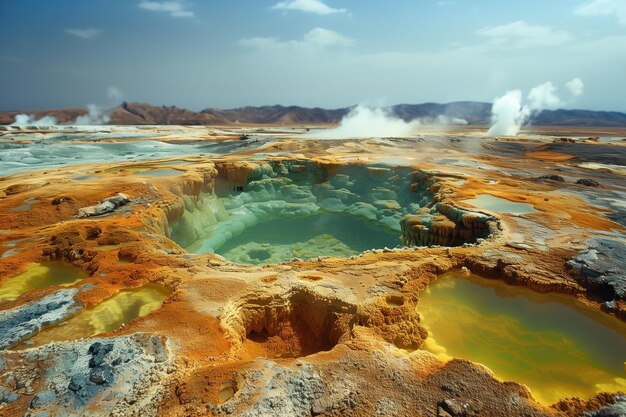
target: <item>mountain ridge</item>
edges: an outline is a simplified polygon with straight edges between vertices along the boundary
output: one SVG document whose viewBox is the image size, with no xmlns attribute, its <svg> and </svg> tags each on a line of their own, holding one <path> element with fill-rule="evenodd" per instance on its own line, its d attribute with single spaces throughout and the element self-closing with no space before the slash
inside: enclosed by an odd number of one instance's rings
<svg viewBox="0 0 626 417">
<path fill-rule="evenodd" d="M 131 102 L 123 102 L 121 105 L 109 110 L 111 119 L 109 124 L 130 125 L 166 125 L 170 124 L 191 125 L 217 125 L 243 123 L 248 124 L 295 125 L 310 124 L 336 124 L 350 111 L 351 107 L 328 109 L 317 107 L 312 108 L 293 105 L 248 106 L 228 109 L 208 108 L 198 111 L 194 111 L 174 106 L 158 106 L 147 103 Z M 489 125 L 491 120 L 491 103 L 468 101 L 458 101 L 447 103 L 398 104 L 388 108 L 393 115 L 407 121 L 417 119 L 433 120 L 441 116 L 464 120 L 471 125 Z M 533 117 L 532 125 L 544 126 L 626 127 L 626 113 L 607 111 L 596 111 L 580 109 L 558 109 L 556 110 L 544 110 Z M 87 109 L 75 108 L 29 111 L 0 111 L 0 124 L 11 124 L 17 114 L 35 115 L 35 119 L 53 115 L 61 124 L 69 124 L 78 117 L 87 113 Z"/>
</svg>

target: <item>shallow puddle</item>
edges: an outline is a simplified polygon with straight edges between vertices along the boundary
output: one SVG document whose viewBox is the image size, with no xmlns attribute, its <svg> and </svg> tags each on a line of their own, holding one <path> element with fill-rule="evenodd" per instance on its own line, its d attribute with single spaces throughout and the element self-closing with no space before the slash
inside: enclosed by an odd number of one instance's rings
<svg viewBox="0 0 626 417">
<path fill-rule="evenodd" d="M 238 236 L 229 241 L 216 252 L 228 260 L 239 263 L 256 264 L 279 263 L 293 258 L 308 259 L 320 256 L 333 256 L 346 257 L 357 255 L 366 250 L 374 248 L 395 247 L 401 245 L 399 236 L 350 217 L 332 214 L 320 214 L 308 217 L 293 219 L 278 219 L 259 224 L 246 229 Z"/>
<path fill-rule="evenodd" d="M 548 405 L 564 397 L 589 398 L 599 392 L 625 391 L 626 387 L 626 324 L 613 317 L 586 307 L 570 297 L 553 294 L 539 294 L 526 289 L 505 284 L 500 281 L 489 280 L 473 275 L 469 278 L 460 278 L 460 272 L 453 272 L 444 275 L 422 295 L 417 309 L 430 333 L 424 348 L 445 358 L 456 357 L 482 363 L 492 370 L 497 378 L 519 382 L 528 386 L 536 399 Z"/>
<path fill-rule="evenodd" d="M 60 262 L 51 262 L 43 264 L 31 264 L 25 272 L 9 278 L 0 285 L 0 304 L 17 299 L 21 295 L 33 290 L 39 289 L 52 286 L 70 286 L 89 276 L 81 270 L 70 265 Z"/>
<path fill-rule="evenodd" d="M 475 198 L 461 201 L 463 202 L 479 208 L 499 212 L 515 214 L 521 214 L 537 212 L 534 208 L 534 206 L 528 203 L 523 203 L 515 202 L 488 194 L 479 194 Z"/>
<path fill-rule="evenodd" d="M 223 403 L 227 401 L 234 396 L 235 392 L 235 391 L 234 387 L 230 386 L 228 386 L 221 389 L 218 394 L 218 398 L 220 403 Z"/>
<path fill-rule="evenodd" d="M 141 173 L 141 175 L 146 176 L 156 177 L 160 177 L 177 176 L 183 174 L 185 171 L 169 168 L 162 168 L 158 169 L 154 169 L 144 172 Z"/>
<path fill-rule="evenodd" d="M 37 198 L 32 197 L 26 200 L 25 200 L 23 204 L 17 207 L 12 208 L 10 211 L 15 212 L 21 212 L 30 210 L 31 208 L 38 200 Z"/>
<path fill-rule="evenodd" d="M 155 284 L 148 284 L 141 287 L 121 291 L 91 308 L 83 310 L 75 316 L 57 325 L 45 329 L 28 341 L 17 347 L 21 349 L 41 345 L 54 341 L 73 340 L 97 335 L 106 332 L 110 332 L 118 329 L 124 324 L 136 318 L 142 317 L 161 307 L 164 301 L 171 293 L 171 289 Z"/>
<path fill-rule="evenodd" d="M 603 136 L 605 137 L 600 137 L 598 138 L 598 142 L 602 143 L 606 143 L 617 142 L 626 140 L 626 137 L 616 136 Z"/>
<path fill-rule="evenodd" d="M 87 175 L 81 175 L 73 177 L 72 176 L 72 180 L 80 181 L 84 181 L 93 179 L 98 178 L 98 177 L 99 176 L 86 174 Z"/>
</svg>

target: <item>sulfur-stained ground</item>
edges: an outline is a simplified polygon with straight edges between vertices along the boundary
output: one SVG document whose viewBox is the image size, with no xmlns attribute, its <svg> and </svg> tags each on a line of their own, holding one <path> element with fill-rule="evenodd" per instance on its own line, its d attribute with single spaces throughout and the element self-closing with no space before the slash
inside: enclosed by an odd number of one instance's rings
<svg viewBox="0 0 626 417">
<path fill-rule="evenodd" d="M 596 139 L 624 135 L 623 131 L 546 130 L 510 138 L 489 138 L 474 130 L 430 133 L 411 138 L 318 140 L 303 129 L 161 127 L 127 138 L 114 131 L 86 140 L 77 135 L 55 140 L 46 160 L 46 132 L 2 132 L 0 158 L 13 163 L 0 167 L 0 287 L 36 266 L 56 260 L 83 270 L 85 277 L 76 282 L 35 288 L 0 304 L 0 415 L 139 415 L 190 416 L 194 415 L 515 416 L 575 416 L 607 407 L 619 413 L 625 399 L 612 392 L 589 399 L 565 399 L 554 405 L 539 404 L 526 386 L 497 380 L 486 367 L 463 360 L 446 362 L 420 348 L 428 333 L 420 324 L 419 293 L 444 272 L 459 268 L 545 293 L 562 293 L 626 321 L 626 141 Z M 351 165 L 404 166 L 421 173 L 434 197 L 432 204 L 490 216 L 490 235 L 466 245 L 445 246 L 459 224 L 444 218 L 439 227 L 427 230 L 444 245 L 375 250 L 349 258 L 318 258 L 260 266 L 233 264 L 214 254 L 190 254 L 170 239 L 170 229 L 202 194 L 212 194 L 218 181 L 236 189 L 262 164 L 309 160 L 329 172 Z M 149 284 L 163 292 L 162 305 L 116 329 L 96 335 L 57 332 L 58 327 L 127 289 L 146 289 Z M 530 212 L 515 214 L 475 207 L 468 201 L 485 194 L 532 207 Z M 110 154 L 135 151 L 142 146 L 142 160 L 111 159 Z M 66 145 L 75 146 L 75 154 L 55 154 Z M 31 168 L 10 152 L 34 159 Z M 93 158 L 83 164 L 81 150 Z M 119 142 L 123 148 L 106 148 Z"/>
</svg>

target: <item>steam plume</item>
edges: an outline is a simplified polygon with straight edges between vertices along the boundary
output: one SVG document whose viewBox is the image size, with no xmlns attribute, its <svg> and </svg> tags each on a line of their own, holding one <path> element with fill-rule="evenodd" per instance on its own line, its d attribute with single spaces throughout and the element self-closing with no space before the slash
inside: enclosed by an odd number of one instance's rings
<svg viewBox="0 0 626 417">
<path fill-rule="evenodd" d="M 15 126 L 26 126 L 24 125 L 33 126 L 52 126 L 57 125 L 57 119 L 52 116 L 46 116 L 42 118 L 37 120 L 35 115 L 21 114 L 15 115 L 15 121 L 10 125 Z"/>
<path fill-rule="evenodd" d="M 96 104 L 88 104 L 87 107 L 88 113 L 82 116 L 78 116 L 73 123 L 76 125 L 99 125 L 108 124 L 111 119 L 111 113 L 115 107 L 121 102 L 123 95 L 121 91 L 116 87 L 110 86 L 107 90 L 107 96 L 110 102 L 108 106 L 103 107 Z"/>
<path fill-rule="evenodd" d="M 425 125 L 434 126 L 465 125 L 467 121 L 463 119 L 444 115 L 440 115 L 434 118 L 415 119 L 408 122 L 393 115 L 390 108 L 376 107 L 360 104 L 350 110 L 350 112 L 342 118 L 338 127 L 318 132 L 312 135 L 318 138 L 329 138 L 333 139 L 352 138 L 391 137 L 405 137 L 417 134 L 420 127 Z"/>
<path fill-rule="evenodd" d="M 522 94 L 521 90 L 515 90 L 509 91 L 503 96 L 495 99 L 492 108 L 492 127 L 487 131 L 488 135 L 501 136 L 514 136 L 518 134 L 522 126 L 526 123 L 534 116 L 546 109 L 555 109 L 565 104 L 556 94 L 556 88 L 552 82 L 546 82 L 531 89 L 527 97 L 528 104 L 522 104 Z M 575 78 L 566 84 L 567 89 L 571 92 L 574 97 L 582 94 L 584 85 L 579 78 Z"/>
</svg>

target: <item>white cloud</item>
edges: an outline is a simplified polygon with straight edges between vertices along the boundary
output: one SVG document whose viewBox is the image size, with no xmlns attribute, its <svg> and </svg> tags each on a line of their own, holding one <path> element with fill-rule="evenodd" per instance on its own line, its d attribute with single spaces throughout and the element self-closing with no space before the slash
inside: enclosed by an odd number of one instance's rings
<svg viewBox="0 0 626 417">
<path fill-rule="evenodd" d="M 299 51 L 324 48 L 335 46 L 351 46 L 354 42 L 352 39 L 334 31 L 318 27 L 310 31 L 304 35 L 302 40 L 295 40 L 283 41 L 276 38 L 256 37 L 243 39 L 239 41 L 240 45 L 256 49 L 264 49 L 262 50 L 272 49 L 277 50 L 290 49 Z"/>
<path fill-rule="evenodd" d="M 508 24 L 490 27 L 485 27 L 476 32 L 480 35 L 491 39 L 491 44 L 509 47 L 527 47 L 547 45 L 560 45 L 571 41 L 573 38 L 570 33 L 552 28 L 547 26 L 532 26 L 527 24 L 523 21 L 517 21 Z"/>
<path fill-rule="evenodd" d="M 337 32 L 319 27 L 312 30 L 304 35 L 304 43 L 320 46 L 330 46 L 337 45 L 348 46 L 353 44 L 353 40 Z"/>
<path fill-rule="evenodd" d="M 152 11 L 169 13 L 173 17 L 194 17 L 194 12 L 187 10 L 186 6 L 183 2 L 175 0 L 176 1 L 141 1 L 138 6 L 140 8 Z"/>
<path fill-rule="evenodd" d="M 626 0 L 593 0 L 585 3 L 576 8 L 575 13 L 578 15 L 589 16 L 610 15 L 614 15 L 618 20 L 621 25 L 626 25 Z"/>
<path fill-rule="evenodd" d="M 584 85 L 583 81 L 579 78 L 575 78 L 570 81 L 566 83 L 566 87 L 574 97 L 579 96 L 583 94 L 584 90 Z"/>
<path fill-rule="evenodd" d="M 563 103 L 556 94 L 556 88 L 551 82 L 547 82 L 533 88 L 528 95 L 529 104 L 528 106 L 531 111 L 540 111 L 544 109 L 555 109 L 562 105 Z"/>
<path fill-rule="evenodd" d="M 320 0 L 288 0 L 277 3 L 271 9 L 284 10 L 296 10 L 308 13 L 312 13 L 326 15 L 340 13 L 345 13 L 348 11 L 343 8 L 332 8 Z"/>
<path fill-rule="evenodd" d="M 102 31 L 99 29 L 92 28 L 88 28 L 86 29 L 65 29 L 65 32 L 70 35 L 84 39 L 91 39 L 95 37 L 101 33 Z"/>
</svg>

